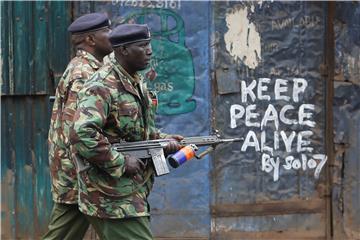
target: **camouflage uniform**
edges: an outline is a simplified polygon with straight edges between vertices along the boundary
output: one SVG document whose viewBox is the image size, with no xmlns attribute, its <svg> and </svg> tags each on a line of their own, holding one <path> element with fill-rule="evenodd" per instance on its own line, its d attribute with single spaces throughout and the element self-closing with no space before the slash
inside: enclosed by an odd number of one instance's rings
<svg viewBox="0 0 360 240">
<path fill-rule="evenodd" d="M 83 50 L 78 50 L 75 57 L 69 63 L 58 85 L 56 92 L 56 96 L 52 112 L 51 121 L 48 139 L 49 151 L 49 160 L 51 177 L 52 183 L 51 187 L 53 199 L 56 203 L 76 204 L 78 199 L 78 194 L 77 177 L 75 167 L 70 157 L 69 140 L 69 129 L 72 124 L 72 120 L 76 109 L 76 102 L 77 94 L 83 86 L 85 80 L 88 80 L 92 74 L 100 68 L 102 64 L 93 56 L 89 53 Z"/>
<path fill-rule="evenodd" d="M 76 169 L 70 157 L 69 138 L 69 129 L 72 124 L 72 120 L 75 112 L 77 95 L 83 85 L 84 81 L 88 80 L 93 73 L 102 65 L 94 56 L 83 50 L 78 50 L 76 56 L 69 63 L 58 85 L 56 92 L 56 96 L 53 108 L 50 127 L 48 140 L 49 148 L 49 161 L 52 184 L 51 186 L 54 203 L 48 228 L 49 229 L 42 238 L 43 240 L 69 239 L 82 238 L 85 234 L 89 226 L 89 223 L 85 216 L 79 211 L 77 203 L 78 201 L 78 189 Z"/>
<path fill-rule="evenodd" d="M 81 212 L 94 217 L 118 219 L 124 218 L 149 216 L 149 209 L 147 198 L 152 188 L 154 180 L 154 173 L 152 165 L 147 163 L 144 171 L 131 178 L 124 175 L 125 169 L 124 164 L 126 156 L 112 149 L 110 144 L 121 140 L 130 141 L 138 141 L 159 138 L 161 133 L 154 127 L 154 118 L 152 99 L 142 80 L 141 76 L 137 75 L 133 78 L 120 66 L 114 58 L 110 58 L 111 63 L 105 65 L 96 72 L 79 93 L 78 109 L 74 118 L 74 125 L 70 135 L 73 154 L 73 158 L 77 161 L 90 163 L 90 168 L 79 173 L 79 207 Z"/>
</svg>

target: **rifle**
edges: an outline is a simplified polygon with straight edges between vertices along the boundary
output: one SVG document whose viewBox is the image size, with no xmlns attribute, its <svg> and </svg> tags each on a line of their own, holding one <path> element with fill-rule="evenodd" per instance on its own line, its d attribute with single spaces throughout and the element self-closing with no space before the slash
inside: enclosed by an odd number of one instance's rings
<svg viewBox="0 0 360 240">
<path fill-rule="evenodd" d="M 113 149 L 119 152 L 124 153 L 131 155 L 140 159 L 151 158 L 154 166 L 156 175 L 159 176 L 166 174 L 170 172 L 167 164 L 165 158 L 163 149 L 166 147 L 169 142 L 174 141 L 174 139 L 160 139 L 156 140 L 152 140 L 132 142 L 125 142 L 117 143 L 112 145 Z M 215 135 L 206 136 L 186 137 L 179 142 L 184 147 L 174 154 L 169 156 L 168 159 L 171 166 L 175 168 L 194 157 L 200 159 L 211 152 L 215 149 L 217 145 L 227 143 L 242 141 L 244 138 L 238 138 L 222 139 Z M 202 147 L 204 146 L 209 146 L 208 148 L 199 154 L 194 153 L 198 150 L 198 147 Z"/>
</svg>

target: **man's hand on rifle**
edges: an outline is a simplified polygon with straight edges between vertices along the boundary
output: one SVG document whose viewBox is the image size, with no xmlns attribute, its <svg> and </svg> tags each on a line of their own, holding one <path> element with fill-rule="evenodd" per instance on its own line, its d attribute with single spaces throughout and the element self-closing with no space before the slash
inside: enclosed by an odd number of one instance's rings
<svg viewBox="0 0 360 240">
<path fill-rule="evenodd" d="M 174 139 L 174 141 L 170 141 L 168 145 L 164 148 L 164 152 L 166 156 L 170 154 L 172 154 L 176 152 L 182 148 L 183 147 L 180 143 L 180 141 L 184 139 L 184 137 L 180 135 L 167 135 L 166 138 L 169 139 Z"/>
<path fill-rule="evenodd" d="M 145 168 L 145 164 L 139 159 L 135 157 L 129 155 L 125 155 L 125 175 L 129 177 L 132 177 L 138 173 L 143 171 Z"/>
</svg>

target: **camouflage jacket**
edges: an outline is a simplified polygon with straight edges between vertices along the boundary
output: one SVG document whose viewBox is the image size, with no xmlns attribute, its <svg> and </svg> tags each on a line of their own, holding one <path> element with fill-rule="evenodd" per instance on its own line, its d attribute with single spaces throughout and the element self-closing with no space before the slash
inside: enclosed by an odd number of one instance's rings
<svg viewBox="0 0 360 240">
<path fill-rule="evenodd" d="M 78 196 L 77 185 L 77 177 L 74 165 L 70 158 L 69 137 L 69 129 L 72 124 L 73 115 L 75 114 L 77 94 L 83 86 L 84 81 L 89 79 L 92 74 L 100 68 L 102 64 L 93 56 L 89 53 L 83 50 L 78 50 L 75 57 L 70 62 L 60 80 L 56 90 L 55 101 L 53 106 L 49 133 L 48 138 L 50 171 L 52 183 L 51 187 L 52 191 L 53 201 L 60 203 L 65 203 L 70 204 L 77 203 Z"/>
<path fill-rule="evenodd" d="M 111 144 L 122 140 L 129 141 L 138 141 L 159 138 L 159 132 L 155 127 L 152 99 L 140 75 L 132 77 L 120 66 L 114 58 L 110 58 L 111 62 L 100 68 L 86 84 L 79 94 L 78 108 L 74 118 L 74 124 L 70 135 L 74 160 L 89 163 L 90 168 L 79 173 L 79 209 L 85 214 L 102 218 L 123 218 L 149 215 L 149 207 L 147 198 L 154 182 L 154 172 L 150 163 L 146 164 L 145 170 L 133 177 L 128 177 L 124 174 L 125 170 L 124 165 L 126 155 L 117 152 L 111 148 Z"/>
</svg>

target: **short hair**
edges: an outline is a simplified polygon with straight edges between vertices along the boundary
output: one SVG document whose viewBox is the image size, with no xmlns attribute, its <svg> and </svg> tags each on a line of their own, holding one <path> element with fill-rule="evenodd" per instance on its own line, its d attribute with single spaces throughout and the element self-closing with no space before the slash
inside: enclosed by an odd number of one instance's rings
<svg viewBox="0 0 360 240">
<path fill-rule="evenodd" d="M 72 34 L 71 39 L 73 46 L 77 48 L 79 45 L 85 42 L 86 38 L 89 34 L 90 33 L 82 33 L 84 34 L 79 34 L 73 35 Z"/>
</svg>

